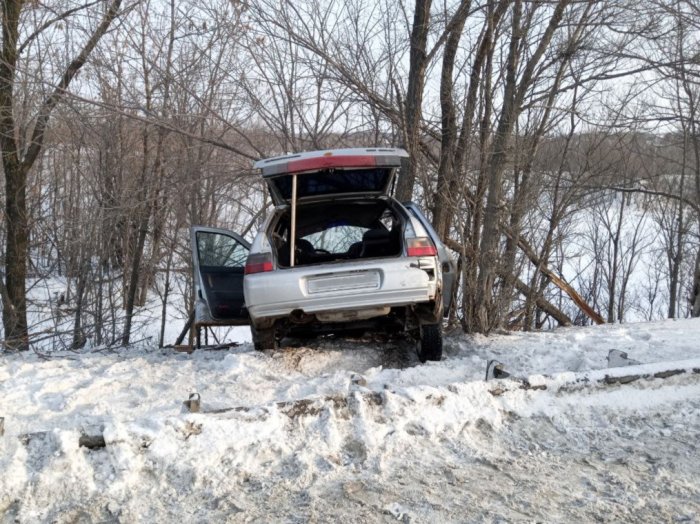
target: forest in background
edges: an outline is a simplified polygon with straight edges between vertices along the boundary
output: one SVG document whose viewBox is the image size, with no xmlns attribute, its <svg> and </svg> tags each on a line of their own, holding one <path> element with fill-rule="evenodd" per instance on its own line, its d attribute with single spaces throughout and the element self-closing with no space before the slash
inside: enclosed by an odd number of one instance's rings
<svg viewBox="0 0 700 524">
<path fill-rule="evenodd" d="M 165 325 L 167 306 L 189 310 L 190 224 L 224 227 L 252 237 L 269 207 L 262 181 L 251 169 L 254 159 L 312 149 L 378 145 L 404 147 L 412 155 L 399 174 L 396 196 L 421 203 L 459 263 L 460 283 L 450 320 L 469 333 L 700 315 L 700 135 L 697 99 L 700 94 L 700 3 L 696 0 L 465 0 L 437 3 L 421 0 L 405 4 L 382 0 L 216 0 L 205 3 L 189 0 L 3 1 L 0 58 L 0 143 L 4 175 L 0 262 L 4 348 L 23 349 L 57 337 L 66 348 L 131 344 L 136 312 L 156 296 Z M 58 276 L 66 287 L 53 295 L 48 311 L 31 290 Z M 52 330 L 35 323 L 38 312 L 60 310 L 64 322 Z"/>
</svg>

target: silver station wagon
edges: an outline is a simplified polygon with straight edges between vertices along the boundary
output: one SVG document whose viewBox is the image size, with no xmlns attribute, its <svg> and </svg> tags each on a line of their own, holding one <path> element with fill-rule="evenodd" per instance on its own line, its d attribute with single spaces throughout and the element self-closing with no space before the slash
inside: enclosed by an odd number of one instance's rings
<svg viewBox="0 0 700 524">
<path fill-rule="evenodd" d="M 408 156 L 404 150 L 389 148 L 354 148 L 300 153 L 260 160 L 254 165 L 267 183 L 275 207 L 251 245 L 235 232 L 199 226 L 192 227 L 196 300 L 194 326 L 250 324 L 255 348 L 259 350 L 276 348 L 283 336 L 312 337 L 327 334 L 359 336 L 367 332 L 406 333 L 419 340 L 418 356 L 421 361 L 440 360 L 442 353 L 441 320 L 449 309 L 455 274 L 454 261 L 416 204 L 399 202 L 391 196 L 394 180 L 402 159 Z"/>
</svg>

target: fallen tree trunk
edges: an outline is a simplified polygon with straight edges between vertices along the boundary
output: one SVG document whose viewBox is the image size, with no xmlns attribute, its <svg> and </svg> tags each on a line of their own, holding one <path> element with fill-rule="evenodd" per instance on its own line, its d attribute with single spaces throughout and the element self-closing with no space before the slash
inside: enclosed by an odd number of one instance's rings
<svg viewBox="0 0 700 524">
<path fill-rule="evenodd" d="M 536 297 L 535 302 L 538 307 L 557 321 L 561 326 L 569 326 L 573 324 L 572 320 L 566 314 L 543 297 L 532 290 L 526 283 L 521 280 L 516 278 L 514 281 L 516 289 L 522 294 L 526 296 L 532 294 Z"/>
<path fill-rule="evenodd" d="M 571 326 L 573 322 L 570 317 L 550 302 L 540 295 L 534 292 L 526 283 L 516 277 L 515 282 L 515 288 L 522 294 L 526 296 L 531 295 L 536 295 L 535 303 L 538 307 L 557 321 L 561 326 Z M 447 247 L 461 253 L 465 258 L 472 258 L 474 254 L 473 249 L 464 246 L 448 238 L 445 242 Z M 498 276 L 506 279 L 506 275 L 502 269 L 497 269 Z M 512 276 L 508 274 L 508 279 Z"/>
<path fill-rule="evenodd" d="M 513 240 L 517 240 L 517 245 L 537 269 L 540 272 L 549 278 L 551 282 L 565 292 L 571 299 L 591 320 L 597 324 L 604 324 L 605 321 L 602 316 L 593 309 L 573 287 L 560 276 L 550 269 L 540 260 L 535 251 L 520 235 L 515 235 L 509 227 L 502 225 L 502 229 L 505 235 Z M 557 320 L 567 318 L 563 325 L 569 325 L 573 322 L 564 313 L 547 301 L 540 296 L 536 300 L 538 306 L 553 316 Z M 450 239 L 445 239 L 446 246 L 460 253 L 467 258 L 473 258 L 476 254 L 472 248 L 468 248 Z M 516 282 L 516 289 L 522 293 L 530 289 L 523 281 Z M 510 278 L 512 275 L 505 275 L 502 270 L 497 269 L 501 278 Z M 561 314 L 555 315 L 549 312 L 559 311 Z M 548 304 L 545 309 L 541 304 Z"/>
<path fill-rule="evenodd" d="M 517 240 L 518 246 L 521 250 L 536 267 L 538 271 L 548 277 L 550 281 L 566 293 L 579 308 L 592 320 L 597 324 L 604 324 L 605 322 L 602 316 L 593 309 L 573 287 L 569 284 L 560 276 L 548 268 L 544 262 L 540 260 L 535 251 L 520 235 L 515 235 L 513 231 L 508 227 L 503 227 L 504 234 L 513 240 Z"/>
</svg>

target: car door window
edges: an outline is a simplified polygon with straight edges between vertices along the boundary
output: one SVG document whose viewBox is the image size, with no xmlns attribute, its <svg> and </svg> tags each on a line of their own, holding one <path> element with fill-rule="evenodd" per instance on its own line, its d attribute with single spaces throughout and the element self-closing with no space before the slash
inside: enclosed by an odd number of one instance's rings
<svg viewBox="0 0 700 524">
<path fill-rule="evenodd" d="M 229 236 L 217 233 L 203 232 L 197 232 L 197 243 L 200 265 L 227 268 L 244 268 L 248 253 L 248 249 L 241 244 L 235 239 Z"/>
</svg>

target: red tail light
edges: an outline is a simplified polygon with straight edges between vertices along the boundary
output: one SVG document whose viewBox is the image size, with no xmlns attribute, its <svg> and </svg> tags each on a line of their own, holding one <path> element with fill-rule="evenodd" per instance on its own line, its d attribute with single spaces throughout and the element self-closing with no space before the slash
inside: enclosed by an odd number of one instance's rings
<svg viewBox="0 0 700 524">
<path fill-rule="evenodd" d="M 407 241 L 407 253 L 409 257 L 420 256 L 435 256 L 437 253 L 437 249 L 429 237 L 419 237 L 417 238 L 409 238 Z"/>
<path fill-rule="evenodd" d="M 259 253 L 257 254 L 250 254 L 246 262 L 245 269 L 245 274 L 253 274 L 263 272 L 268 272 L 273 270 L 272 256 L 271 253 Z"/>
</svg>

